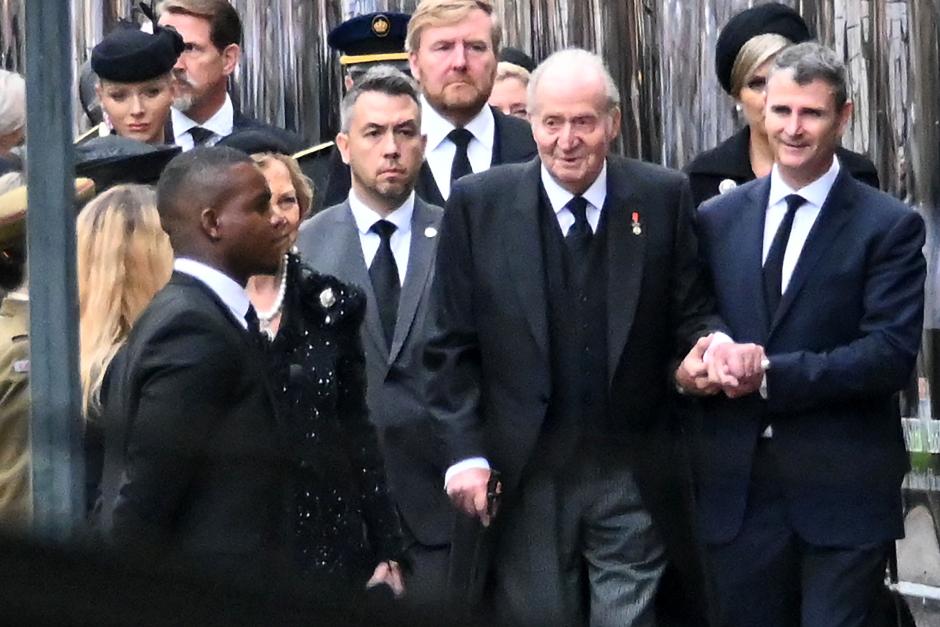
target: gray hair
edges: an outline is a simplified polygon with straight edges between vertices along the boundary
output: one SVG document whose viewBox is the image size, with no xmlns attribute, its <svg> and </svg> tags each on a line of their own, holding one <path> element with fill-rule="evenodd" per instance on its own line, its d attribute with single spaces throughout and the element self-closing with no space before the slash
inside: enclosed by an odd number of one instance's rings
<svg viewBox="0 0 940 627">
<path fill-rule="evenodd" d="M 535 95 L 542 78 L 545 74 L 550 74 L 558 67 L 567 67 L 578 68 L 580 74 L 586 74 L 595 73 L 603 79 L 606 102 L 606 111 L 609 112 L 620 106 L 621 100 L 618 88 L 602 58 L 598 55 L 580 48 L 569 48 L 553 53 L 532 72 L 529 82 L 527 94 L 527 106 L 530 113 L 536 110 Z"/>
<path fill-rule="evenodd" d="M 25 81 L 22 76 L 14 72 L 0 69 L 0 136 L 9 134 L 19 130 L 25 126 L 26 122 Z"/>
<path fill-rule="evenodd" d="M 396 68 L 388 65 L 378 65 L 367 70 L 344 97 L 341 106 L 341 132 L 349 133 L 352 114 L 352 110 L 361 95 L 368 92 L 376 92 L 391 96 L 406 96 L 415 102 L 418 107 L 420 121 L 421 106 L 418 88 L 415 81 Z"/>
<path fill-rule="evenodd" d="M 784 49 L 776 57 L 768 77 L 779 71 L 792 71 L 792 80 L 803 87 L 816 80 L 820 80 L 826 83 L 832 88 L 837 110 L 842 109 L 848 99 L 847 75 L 845 66 L 834 51 L 816 42 L 804 42 Z"/>
</svg>

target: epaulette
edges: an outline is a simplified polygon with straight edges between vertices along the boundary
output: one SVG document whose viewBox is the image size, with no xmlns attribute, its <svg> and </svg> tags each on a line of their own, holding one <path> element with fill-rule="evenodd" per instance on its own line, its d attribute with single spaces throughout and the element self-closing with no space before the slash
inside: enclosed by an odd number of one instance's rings
<svg viewBox="0 0 940 627">
<path fill-rule="evenodd" d="M 329 148 L 333 146 L 335 142 L 333 141 L 327 141 L 302 150 L 292 155 L 293 159 L 300 159 L 304 157 L 312 155 Z"/>
<path fill-rule="evenodd" d="M 92 127 L 78 136 L 74 141 L 75 145 L 80 144 L 93 138 L 103 136 L 102 133 L 106 134 L 110 134 L 110 130 L 104 122 Z M 103 127 L 106 131 L 102 131 Z"/>
</svg>

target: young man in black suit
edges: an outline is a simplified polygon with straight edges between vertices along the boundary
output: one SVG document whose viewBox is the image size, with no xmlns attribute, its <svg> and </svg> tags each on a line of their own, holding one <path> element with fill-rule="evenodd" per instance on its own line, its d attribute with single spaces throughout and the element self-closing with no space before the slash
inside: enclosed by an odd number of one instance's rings
<svg viewBox="0 0 940 627">
<path fill-rule="evenodd" d="M 886 559 L 893 540 L 904 535 L 900 486 L 908 465 L 895 393 L 908 383 L 920 345 L 924 302 L 924 222 L 917 213 L 894 198 L 854 179 L 836 151 L 853 108 L 847 97 L 846 68 L 835 53 L 815 43 L 804 43 L 780 52 L 770 72 L 766 89 L 765 124 L 776 158 L 771 174 L 706 202 L 699 210 L 700 241 L 712 276 L 719 310 L 734 339 L 764 345 L 769 365 L 758 392 L 733 400 L 718 396 L 706 402 L 697 458 L 698 510 L 724 626 L 858 627 L 865 624 L 877 590 L 883 586 Z"/>
<path fill-rule="evenodd" d="M 269 563 L 284 543 L 286 472 L 285 447 L 265 381 L 266 371 L 257 338 L 257 318 L 243 289 L 249 276 L 274 273 L 288 243 L 287 221 L 270 210 L 270 192 L 263 175 L 246 154 L 229 148 L 200 148 L 176 157 L 165 169 L 158 185 L 158 210 L 175 252 L 174 273 L 136 323 L 111 375 L 116 387 L 105 408 L 105 466 L 98 524 L 106 539 L 117 546 L 155 556 L 183 558 L 230 574 Z"/>
<path fill-rule="evenodd" d="M 482 587 L 494 609 L 510 624 L 667 625 L 652 603 L 670 558 L 682 576 L 674 580 L 683 596 L 659 607 L 686 611 L 687 624 L 706 624 L 700 571 L 692 535 L 688 469 L 668 412 L 675 360 L 710 331 L 724 328 L 712 314 L 712 301 L 698 263 L 688 182 L 681 173 L 608 154 L 620 125 L 619 93 L 601 59 L 585 50 L 557 52 L 533 73 L 529 106 L 539 158 L 524 164 L 499 167 L 457 182 L 443 218 L 434 287 L 435 321 L 426 352 L 429 406 L 447 446 L 446 492 L 461 511 L 494 526 L 470 551 L 482 583 L 470 576 L 469 590 Z M 502 503 L 496 516 L 487 502 L 492 467 L 502 475 Z M 464 539 L 454 536 L 455 556 Z"/>
</svg>

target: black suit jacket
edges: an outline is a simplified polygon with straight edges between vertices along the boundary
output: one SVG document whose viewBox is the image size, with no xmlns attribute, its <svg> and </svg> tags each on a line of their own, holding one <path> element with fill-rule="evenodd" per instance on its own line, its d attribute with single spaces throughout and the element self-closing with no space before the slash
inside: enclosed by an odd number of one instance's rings
<svg viewBox="0 0 940 627">
<path fill-rule="evenodd" d="M 491 106 L 495 121 L 495 132 L 491 166 L 524 162 L 533 158 L 537 152 L 531 129 L 527 122 L 517 117 L 506 115 Z M 341 203 L 347 198 L 351 185 L 350 169 L 342 160 L 338 150 L 334 147 L 330 158 L 329 177 L 325 183 L 322 206 L 327 207 Z M 433 174 L 425 161 L 422 166 L 415 190 L 418 196 L 430 204 L 444 207 L 445 201 L 434 179 Z"/>
<path fill-rule="evenodd" d="M 300 150 L 304 147 L 304 141 L 300 136 L 290 131 L 271 125 L 249 116 L 245 115 L 235 108 L 233 120 L 233 133 L 244 130 L 260 130 L 270 134 L 276 138 L 293 153 Z M 172 115 L 167 120 L 164 131 L 166 143 L 173 144 L 175 139 L 172 122 Z"/>
<path fill-rule="evenodd" d="M 347 201 L 320 212 L 301 227 L 297 245 L 306 262 L 318 270 L 359 286 L 366 295 L 366 311 L 361 333 L 366 356 L 367 398 L 371 420 L 377 426 L 391 491 L 410 531 L 420 543 L 431 546 L 447 544 L 450 540 L 453 513 L 443 489 L 444 460 L 424 400 L 425 372 L 422 361 L 439 226 L 443 210 L 416 198 L 412 219 L 410 251 L 392 345 L 388 347 L 383 332 L 372 285 L 362 252 L 358 229 Z"/>
<path fill-rule="evenodd" d="M 719 194 L 719 186 L 726 178 L 738 185 L 754 180 L 755 176 L 751 167 L 749 152 L 750 128 L 746 126 L 718 146 L 696 156 L 684 169 L 689 178 L 694 202 L 696 206 Z M 839 147 L 836 152 L 843 167 L 857 179 L 877 189 L 880 185 L 878 173 L 873 163 L 864 155 Z"/>
<path fill-rule="evenodd" d="M 768 401 L 756 394 L 734 401 L 719 397 L 707 401 L 698 454 L 699 509 L 706 540 L 726 543 L 736 535 L 744 515 L 751 465 L 763 415 L 768 412 L 781 468 L 791 524 L 804 540 L 818 545 L 853 546 L 883 542 L 903 535 L 899 486 L 909 464 L 903 441 L 896 392 L 908 383 L 920 345 L 923 318 L 925 261 L 921 250 L 926 237 L 922 217 L 892 197 L 855 180 L 843 168 L 810 233 L 776 315 L 769 321 L 763 301 L 761 266 L 764 222 L 770 185 L 768 176 L 711 200 L 699 209 L 698 222 L 704 256 L 710 269 L 719 310 L 736 341 L 763 344 L 772 365 L 767 374 Z"/>
<path fill-rule="evenodd" d="M 448 449 L 448 464 L 480 455 L 502 472 L 506 492 L 526 489 L 520 482 L 527 465 L 540 463 L 532 455 L 552 393 L 545 273 L 539 228 L 540 160 L 500 167 L 461 179 L 454 188 L 443 218 L 435 281 L 436 317 L 425 360 L 429 370 L 428 401 Z M 610 156 L 607 174 L 608 282 L 607 286 L 608 352 L 611 438 L 631 463 L 637 484 L 675 563 L 689 578 L 700 578 L 691 527 L 690 483 L 681 443 L 668 411 L 675 362 L 703 332 L 724 327 L 712 314 L 712 302 L 698 262 L 688 183 L 682 174 L 653 165 Z M 639 223 L 639 234 L 632 227 L 634 212 Z M 701 580 L 688 586 L 700 593 Z"/>
<path fill-rule="evenodd" d="M 105 455 L 101 505 L 94 517 L 103 537 L 116 546 L 162 557 L 180 557 L 229 572 L 270 562 L 285 542 L 287 471 L 286 448 L 265 380 L 265 365 L 259 349 L 226 306 L 200 280 L 175 272 L 167 286 L 159 292 L 139 319 L 113 369 L 105 413 Z"/>
</svg>

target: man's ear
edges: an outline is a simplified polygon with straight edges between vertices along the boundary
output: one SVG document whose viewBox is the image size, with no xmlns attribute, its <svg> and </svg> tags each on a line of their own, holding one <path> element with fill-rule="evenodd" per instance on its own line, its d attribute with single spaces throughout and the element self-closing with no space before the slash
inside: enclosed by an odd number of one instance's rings
<svg viewBox="0 0 940 627">
<path fill-rule="evenodd" d="M 847 100 L 838 114 L 839 118 L 839 136 L 842 136 L 854 111 L 854 104 L 851 100 Z"/>
<path fill-rule="evenodd" d="M 219 241 L 222 236 L 222 226 L 220 216 L 214 208 L 204 208 L 200 214 L 200 223 L 203 231 L 209 239 L 215 242 Z"/>
<path fill-rule="evenodd" d="M 347 133 L 340 132 L 336 135 L 335 142 L 343 161 L 347 165 L 349 165 L 349 151 L 348 144 L 349 138 Z"/>
<path fill-rule="evenodd" d="M 622 113 L 621 112 L 620 107 L 614 107 L 610 114 L 612 125 L 610 133 L 610 140 L 613 141 L 620 134 L 621 130 Z"/>
<path fill-rule="evenodd" d="M 221 53 L 223 64 L 223 76 L 229 76 L 234 73 L 240 58 L 241 52 L 239 44 L 230 44 L 224 48 Z"/>
<path fill-rule="evenodd" d="M 408 59 L 412 77 L 416 82 L 421 83 L 420 72 L 417 62 L 417 53 L 414 51 L 409 52 Z"/>
</svg>

